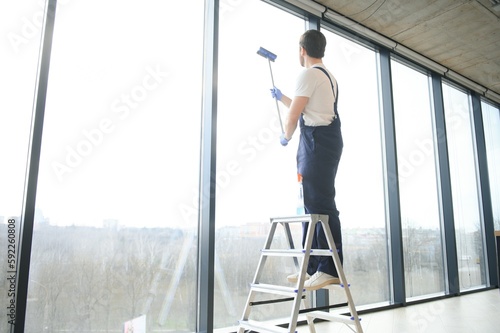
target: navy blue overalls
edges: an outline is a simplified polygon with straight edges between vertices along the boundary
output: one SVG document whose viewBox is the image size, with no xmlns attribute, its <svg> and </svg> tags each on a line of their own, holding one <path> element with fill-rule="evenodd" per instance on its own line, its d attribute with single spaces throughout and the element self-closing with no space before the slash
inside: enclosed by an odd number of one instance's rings
<svg viewBox="0 0 500 333">
<path fill-rule="evenodd" d="M 302 174 L 302 178 L 305 214 L 324 214 L 329 216 L 329 224 L 342 263 L 343 261 L 341 228 L 338 211 L 335 202 L 335 179 L 340 158 L 342 153 L 343 145 L 340 120 L 337 110 L 338 88 L 334 103 L 334 110 L 336 117 L 329 126 L 306 126 L 302 114 L 300 118 L 300 127 L 301 131 L 297 156 L 298 173 Z M 310 256 L 307 273 L 312 276 L 317 270 L 333 276 L 338 276 L 332 257 L 328 256 Z M 317 223 L 312 248 L 328 249 L 328 243 L 321 224 Z M 308 223 L 303 223 L 303 236 L 302 245 L 304 246 L 307 233 Z M 323 71 L 329 78 L 333 88 L 333 84 L 328 74 L 323 68 L 315 67 Z"/>
</svg>

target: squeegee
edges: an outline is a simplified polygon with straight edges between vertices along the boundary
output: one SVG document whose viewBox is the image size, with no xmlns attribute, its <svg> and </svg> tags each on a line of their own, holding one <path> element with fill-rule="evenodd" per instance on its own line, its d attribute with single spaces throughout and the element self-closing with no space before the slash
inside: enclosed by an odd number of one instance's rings
<svg viewBox="0 0 500 333">
<path fill-rule="evenodd" d="M 257 52 L 257 54 L 258 54 L 268 60 L 269 67 L 272 83 L 272 87 L 275 88 L 274 81 L 271 64 L 271 60 L 273 63 L 277 57 L 277 55 L 269 51 L 262 47 L 261 46 Z M 284 133 L 282 121 L 279 108 L 278 101 L 279 100 L 275 99 L 278 116 L 282 133 Z"/>
</svg>

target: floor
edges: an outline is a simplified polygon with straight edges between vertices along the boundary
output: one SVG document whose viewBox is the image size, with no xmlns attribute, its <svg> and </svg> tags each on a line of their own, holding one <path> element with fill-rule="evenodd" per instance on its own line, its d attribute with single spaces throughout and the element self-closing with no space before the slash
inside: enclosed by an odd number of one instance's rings
<svg viewBox="0 0 500 333">
<path fill-rule="evenodd" d="M 387 310 L 360 315 L 362 328 L 364 333 L 424 333 L 496 333 L 500 332 L 500 289 L 493 289 L 440 300 L 412 305 L 395 309 Z M 346 325 L 334 322 L 320 322 L 315 324 L 316 333 L 343 333 L 354 332 Z M 310 332 L 308 326 L 298 326 L 298 333 Z"/>
</svg>

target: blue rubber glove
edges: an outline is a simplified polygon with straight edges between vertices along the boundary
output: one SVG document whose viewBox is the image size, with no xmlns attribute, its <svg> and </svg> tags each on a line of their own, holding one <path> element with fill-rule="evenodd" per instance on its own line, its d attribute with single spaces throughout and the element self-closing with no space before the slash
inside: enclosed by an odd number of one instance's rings
<svg viewBox="0 0 500 333">
<path fill-rule="evenodd" d="M 271 94 L 273 98 L 275 98 L 279 101 L 281 101 L 281 99 L 283 95 L 279 89 L 275 87 L 274 86 L 271 90 Z"/>
<path fill-rule="evenodd" d="M 284 134 L 281 134 L 280 138 L 280 142 L 282 146 L 287 146 L 287 145 L 290 140 L 286 139 L 286 138 Z"/>
</svg>

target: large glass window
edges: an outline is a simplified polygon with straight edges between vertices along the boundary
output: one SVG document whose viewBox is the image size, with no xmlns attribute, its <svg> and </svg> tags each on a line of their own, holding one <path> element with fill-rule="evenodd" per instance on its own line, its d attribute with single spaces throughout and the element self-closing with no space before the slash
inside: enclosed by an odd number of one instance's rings
<svg viewBox="0 0 500 333">
<path fill-rule="evenodd" d="M 477 161 L 475 149 L 475 142 L 473 133 L 471 104 L 469 95 L 448 83 L 443 83 L 443 93 L 447 139 L 450 164 L 450 173 L 452 189 L 453 208 L 456 236 L 460 289 L 465 290 L 486 285 L 486 270 L 485 261 L 482 210 L 477 170 Z"/>
<path fill-rule="evenodd" d="M 44 9 L 37 1 L 3 2 L 0 14 L 0 33 L 2 37 L 0 43 L 0 109 L 0 237 L 0 268 L 0 299 L 5 306 L 0 306 L 0 332 L 8 332 L 14 326 L 10 324 L 15 322 L 15 309 L 10 308 L 11 301 L 15 301 L 15 297 L 12 279 L 7 279 L 15 272 L 16 266 L 15 258 L 19 251 L 19 239 L 25 179 L 33 102 L 41 37 L 41 31 Z"/>
<path fill-rule="evenodd" d="M 495 228 L 495 230 L 500 230 L 500 110 L 489 103 L 483 101 L 481 104 L 485 137 L 486 148 L 488 167 L 488 173 L 490 185 L 491 198 Z"/>
<path fill-rule="evenodd" d="M 409 298 L 438 293 L 444 293 L 445 289 L 444 276 L 443 253 L 440 212 L 439 205 L 435 143 L 436 139 L 434 130 L 430 91 L 430 79 L 428 75 L 411 68 L 394 59 L 391 63 L 394 103 L 399 185 L 404 258 L 406 296 Z"/>
<path fill-rule="evenodd" d="M 192 2 L 128 1 L 89 1 L 59 2 L 56 16 L 37 198 L 37 216 L 33 242 L 26 327 L 26 332 L 95 331 L 120 331 L 132 324 L 149 333 L 158 330 L 194 331 L 196 321 L 196 244 L 199 159 L 200 115 L 204 1 L 199 0 Z M 190 22 L 179 14 L 189 10 Z"/>
<path fill-rule="evenodd" d="M 297 182 L 295 157 L 298 140 L 298 132 L 287 147 L 282 147 L 279 142 L 281 132 L 276 105 L 270 94 L 272 83 L 268 60 L 257 54 L 260 46 L 277 55 L 275 62 L 270 63 L 275 85 L 286 94 L 293 94 L 295 77 L 301 69 L 298 59 L 299 37 L 305 30 L 305 20 L 258 0 L 245 1 L 221 1 L 219 55 L 217 152 L 216 233 L 215 302 L 215 327 L 225 327 L 235 325 L 241 317 L 248 293 L 268 230 L 270 217 L 295 215 L 296 207 Z M 269 266 L 269 281 L 279 285 L 286 281 L 286 276 L 294 272 L 295 267 L 291 258 L 277 258 Z M 255 307 L 251 312 L 254 319 L 289 317 L 290 308 L 279 304 Z"/>
<path fill-rule="evenodd" d="M 340 35 L 323 29 L 327 41 L 324 62 L 327 67 L 337 79 L 339 90 L 338 110 L 342 125 L 342 133 L 344 141 L 344 147 L 336 180 L 336 201 L 340 214 L 344 252 L 344 269 L 351 288 L 352 295 L 357 305 L 363 305 L 389 301 L 391 299 L 386 224 L 383 155 L 378 80 L 379 75 L 378 54 L 373 50 L 352 41 Z M 332 293 L 330 298 L 333 303 L 338 296 Z"/>
<path fill-rule="evenodd" d="M 132 327 L 149 332 L 195 330 L 197 311 L 197 252 L 204 5 L 206 1 L 114 0 L 104 1 L 58 1 L 43 136 L 27 307 L 26 332 L 120 332 Z M 284 117 L 283 107 L 270 98 L 271 70 L 275 85 L 286 94 L 293 94 L 295 80 L 301 69 L 298 60 L 298 39 L 307 27 L 304 18 L 260 0 L 220 0 L 218 66 L 216 234 L 214 327 L 237 326 L 269 227 L 269 217 L 295 215 L 297 191 L 296 159 L 298 132 L 286 148 L 279 145 L 279 113 Z M 324 61 L 339 83 L 339 108 L 345 146 L 337 177 L 337 201 L 343 228 L 344 267 L 357 306 L 391 301 L 383 146 L 378 80 L 378 53 L 334 31 L 326 24 L 322 28 L 328 42 Z M 445 291 L 438 183 L 434 144 L 438 138 L 434 130 L 428 76 L 393 59 L 392 66 L 405 268 L 406 295 L 411 299 Z M 0 155 L 5 157 L 0 165 L 0 247 L 7 249 L 10 228 L 19 234 L 34 94 L 45 1 L 11 2 L 0 14 L 0 31 L 4 37 L 0 43 L 0 87 L 5 93 L 0 100 Z M 443 87 L 461 291 L 487 285 L 482 211 L 469 95 L 447 82 Z M 500 110 L 483 100 L 482 107 L 495 230 L 500 230 Z M 281 285 L 296 268 L 292 258 L 270 258 L 265 282 Z M 279 303 L 253 309 L 253 319 L 288 318 L 290 308 Z M 7 270 L 0 270 L 0 298 L 9 304 Z M 271 64 L 256 52 L 262 46 L 278 56 Z M 292 229 L 296 246 L 300 246 L 301 226 Z M 0 266 L 7 267 L 8 251 L 0 255 Z M 0 332 L 7 332 L 12 326 L 2 319 Z M 0 317 L 9 318 L 9 307 L 0 308 Z"/>
</svg>

